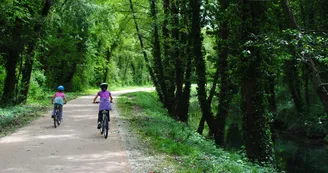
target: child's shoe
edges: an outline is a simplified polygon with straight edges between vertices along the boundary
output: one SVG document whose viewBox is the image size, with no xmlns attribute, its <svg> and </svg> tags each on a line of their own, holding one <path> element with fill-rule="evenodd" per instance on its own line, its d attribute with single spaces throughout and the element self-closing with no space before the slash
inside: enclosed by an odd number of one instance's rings
<svg viewBox="0 0 328 173">
<path fill-rule="evenodd" d="M 99 122 L 97 126 L 97 129 L 100 129 L 101 127 L 101 123 Z"/>
<path fill-rule="evenodd" d="M 51 115 L 51 118 L 54 118 L 54 115 Z"/>
</svg>

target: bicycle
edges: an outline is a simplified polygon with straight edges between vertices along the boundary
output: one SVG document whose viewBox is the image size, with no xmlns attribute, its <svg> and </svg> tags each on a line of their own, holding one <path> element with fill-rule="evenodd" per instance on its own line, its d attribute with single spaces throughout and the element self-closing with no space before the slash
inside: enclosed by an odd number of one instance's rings
<svg viewBox="0 0 328 173">
<path fill-rule="evenodd" d="M 108 136 L 109 124 L 109 120 L 107 114 L 107 112 L 109 116 L 109 111 L 107 110 L 103 110 L 102 113 L 102 120 L 101 124 L 100 133 L 103 134 L 103 135 L 106 140 Z"/>
<path fill-rule="evenodd" d="M 54 123 L 54 127 L 57 128 L 57 126 L 61 125 L 60 124 L 59 113 L 60 105 L 59 104 L 55 104 L 55 115 L 53 117 Z"/>
<path fill-rule="evenodd" d="M 109 110 L 103 110 L 102 113 L 102 120 L 100 126 L 100 134 L 104 136 L 104 137 L 106 140 L 108 136 L 109 126 L 110 126 L 109 119 L 110 114 Z M 98 104 L 100 102 L 94 102 Z M 108 117 L 107 115 L 108 113 Z"/>
</svg>

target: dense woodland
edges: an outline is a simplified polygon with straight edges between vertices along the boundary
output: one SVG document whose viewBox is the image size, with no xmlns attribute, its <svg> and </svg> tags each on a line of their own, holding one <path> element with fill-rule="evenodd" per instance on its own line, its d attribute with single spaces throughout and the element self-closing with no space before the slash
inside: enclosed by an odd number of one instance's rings
<svg viewBox="0 0 328 173">
<path fill-rule="evenodd" d="M 188 112 L 193 85 L 197 86 L 197 97 L 202 115 L 197 132 L 203 135 L 204 127 L 209 129 L 208 137 L 213 139 L 216 145 L 224 147 L 227 121 L 233 119 L 241 125 L 244 144 L 247 157 L 253 161 L 275 162 L 273 152 L 274 132 L 281 130 L 309 138 L 328 140 L 328 34 L 328 0 L 276 0 L 264 1 L 236 0 L 97 0 L 93 1 L 81 0 L 77 1 L 61 0 L 2 0 L 0 4 L 0 90 L 2 106 L 25 104 L 29 100 L 44 97 L 44 92 L 54 91 L 59 84 L 64 85 L 67 91 L 81 91 L 105 81 L 112 85 L 143 85 L 151 83 L 155 86 L 158 97 L 172 118 L 185 123 L 190 123 Z"/>
</svg>

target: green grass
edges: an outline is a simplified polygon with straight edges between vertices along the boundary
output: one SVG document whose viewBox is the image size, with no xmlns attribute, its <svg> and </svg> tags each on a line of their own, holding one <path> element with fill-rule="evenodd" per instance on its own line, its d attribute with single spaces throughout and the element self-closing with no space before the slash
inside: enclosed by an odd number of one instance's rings
<svg viewBox="0 0 328 173">
<path fill-rule="evenodd" d="M 125 90 L 136 89 L 140 89 L 141 87 L 141 86 L 123 86 L 125 87 L 119 86 L 109 86 L 109 90 L 112 91 L 118 91 Z M 147 88 L 145 87 L 149 88 L 154 86 L 151 85 L 146 85 L 142 86 L 144 88 Z"/>
<path fill-rule="evenodd" d="M 175 172 L 182 173 L 200 173 L 204 172 L 209 173 L 246 173 L 250 172 L 254 173 L 275 172 L 272 168 L 262 167 L 247 161 L 246 157 L 240 154 L 225 151 L 219 148 L 216 148 L 213 142 L 205 139 L 204 137 L 198 134 L 191 128 L 185 124 L 177 122 L 169 117 L 166 111 L 158 101 L 156 94 L 153 92 L 137 92 L 123 95 L 118 101 L 121 114 L 131 121 L 133 127 L 147 143 L 154 152 L 169 154 L 168 160 L 170 164 L 174 164 L 177 169 Z"/>
</svg>

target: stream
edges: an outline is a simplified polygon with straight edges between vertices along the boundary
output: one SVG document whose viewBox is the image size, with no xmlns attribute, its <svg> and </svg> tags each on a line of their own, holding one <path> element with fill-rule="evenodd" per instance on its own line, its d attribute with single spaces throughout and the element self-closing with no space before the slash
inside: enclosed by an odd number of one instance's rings
<svg viewBox="0 0 328 173">
<path fill-rule="evenodd" d="M 276 164 L 279 170 L 284 171 L 288 173 L 328 173 L 328 145 L 326 145 L 321 142 L 311 141 L 307 139 L 298 137 L 294 135 L 285 134 L 278 132 L 275 136 L 275 140 L 274 144 Z M 240 131 L 237 125 L 231 125 L 227 134 L 226 139 L 227 149 L 238 149 L 242 146 L 241 135 Z"/>
</svg>

